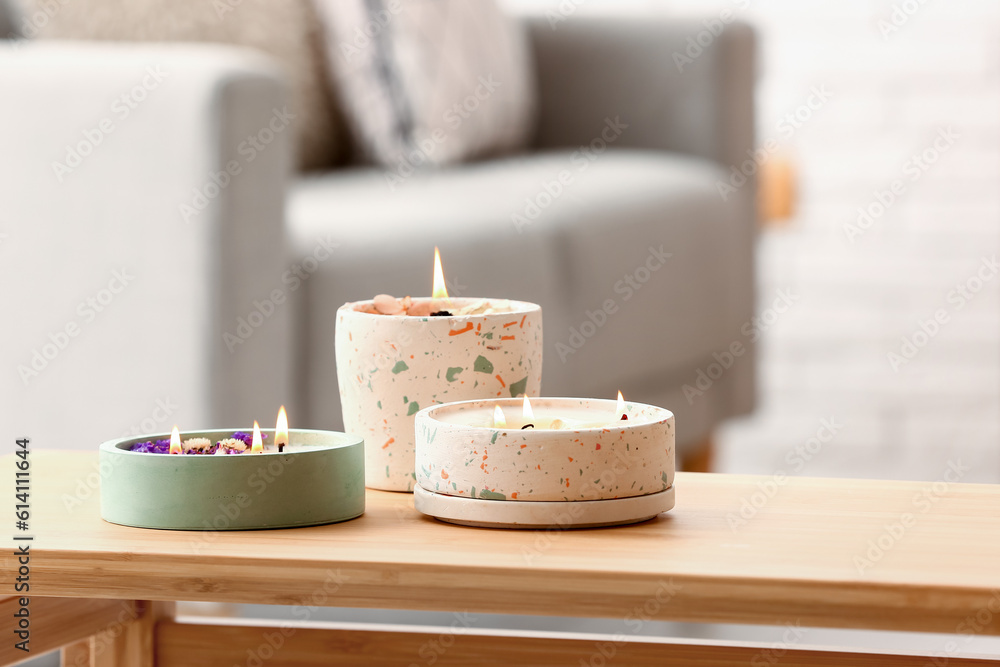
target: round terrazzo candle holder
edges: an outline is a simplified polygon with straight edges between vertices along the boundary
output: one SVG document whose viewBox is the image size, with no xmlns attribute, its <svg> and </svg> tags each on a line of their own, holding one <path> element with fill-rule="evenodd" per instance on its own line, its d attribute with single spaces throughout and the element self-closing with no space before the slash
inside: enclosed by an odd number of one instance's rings
<svg viewBox="0 0 1000 667">
<path fill-rule="evenodd" d="M 385 315 L 358 311 L 359 303 L 347 303 L 338 310 L 335 340 L 338 379 L 345 430 L 365 438 L 366 483 L 370 488 L 412 492 L 414 485 L 414 416 L 421 408 L 450 401 L 539 395 L 542 369 L 542 312 L 538 304 L 492 299 L 488 301 L 509 304 L 510 311 L 471 315 L 435 316 Z M 453 311 L 482 300 L 454 298 L 446 303 Z"/>
<path fill-rule="evenodd" d="M 359 437 L 336 432 L 295 429 L 289 431 L 289 443 L 280 454 L 273 446 L 260 453 L 216 455 L 159 454 L 128 451 L 134 443 L 170 437 L 166 434 L 109 441 L 100 446 L 101 516 L 107 522 L 135 527 L 182 530 L 234 530 L 300 527 L 338 522 L 359 517 L 365 509 L 363 440 Z M 208 438 L 215 442 L 230 437 L 237 429 L 181 433 L 183 438 Z"/>
<path fill-rule="evenodd" d="M 674 416 L 669 410 L 637 403 L 625 403 L 626 420 L 622 420 L 615 401 L 571 398 L 543 398 L 530 401 L 535 415 L 503 427 L 493 427 L 496 405 L 508 416 L 522 413 L 522 401 L 512 399 L 467 401 L 425 408 L 416 416 L 416 475 L 415 506 L 418 511 L 454 523 L 478 526 L 524 528 L 609 526 L 645 521 L 674 506 Z M 566 421 L 558 430 L 547 427 L 553 417 Z M 519 427 L 520 422 L 531 422 L 546 428 Z"/>
</svg>

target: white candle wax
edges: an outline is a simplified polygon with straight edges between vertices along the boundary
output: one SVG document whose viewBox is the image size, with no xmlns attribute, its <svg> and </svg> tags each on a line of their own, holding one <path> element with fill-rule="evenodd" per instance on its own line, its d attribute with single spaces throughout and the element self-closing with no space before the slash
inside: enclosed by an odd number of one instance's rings
<svg viewBox="0 0 1000 667">
<path fill-rule="evenodd" d="M 530 424 L 534 429 L 547 430 L 567 430 L 597 428 L 610 428 L 626 424 L 629 420 L 623 420 L 621 411 L 609 411 L 606 415 L 592 409 L 575 408 L 571 406 L 561 406 L 557 408 L 535 407 L 532 415 L 526 416 L 520 406 L 512 409 L 509 405 L 503 412 L 503 421 L 497 421 L 496 406 L 493 411 L 469 411 L 455 418 L 460 423 L 507 430 L 521 429 Z"/>
</svg>

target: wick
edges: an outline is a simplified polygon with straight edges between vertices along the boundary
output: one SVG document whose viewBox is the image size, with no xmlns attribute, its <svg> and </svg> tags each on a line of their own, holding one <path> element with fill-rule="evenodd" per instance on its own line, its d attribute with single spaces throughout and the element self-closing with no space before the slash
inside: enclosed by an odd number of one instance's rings
<svg viewBox="0 0 1000 667">
<path fill-rule="evenodd" d="M 278 443 L 278 452 L 281 453 L 283 452 L 284 444 L 285 443 Z"/>
<path fill-rule="evenodd" d="M 529 429 L 530 428 L 534 429 L 535 428 L 534 424 L 529 423 L 521 427 L 521 430 Z"/>
<path fill-rule="evenodd" d="M 449 311 L 445 310 L 444 310 L 443 310 L 431 313 L 431 316 L 434 317 L 446 316 L 450 317 L 454 315 Z"/>
<path fill-rule="evenodd" d="M 628 416 L 627 415 L 623 413 L 621 417 L 622 422 L 623 421 L 627 421 L 628 420 Z"/>
</svg>

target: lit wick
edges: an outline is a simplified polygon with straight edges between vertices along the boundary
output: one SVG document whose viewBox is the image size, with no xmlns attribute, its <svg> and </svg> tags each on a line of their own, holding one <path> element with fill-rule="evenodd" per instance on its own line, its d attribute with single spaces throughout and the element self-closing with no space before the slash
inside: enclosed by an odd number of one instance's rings
<svg viewBox="0 0 1000 667">
<path fill-rule="evenodd" d="M 451 303 L 443 273 L 439 249 L 435 246 L 432 293 L 432 309 L 431 316 L 452 316 L 452 313 L 442 306 L 450 306 Z"/>
<path fill-rule="evenodd" d="M 503 412 L 498 404 L 495 407 L 493 419 L 493 428 L 506 428 L 506 420 Z"/>
<path fill-rule="evenodd" d="M 617 407 L 616 411 L 620 416 L 619 421 L 627 421 L 628 417 L 626 413 L 626 408 L 624 399 L 621 391 L 619 390 L 617 400 Z"/>
<path fill-rule="evenodd" d="M 255 419 L 252 437 L 251 453 L 263 453 L 262 439 L 258 423 Z"/>
<path fill-rule="evenodd" d="M 522 409 L 522 417 L 526 420 L 534 418 L 533 410 L 527 395 L 525 395 L 523 400 Z M 521 427 L 521 431 L 530 428 L 534 429 L 535 425 L 532 423 L 528 423 Z"/>
<path fill-rule="evenodd" d="M 182 454 L 182 450 L 178 428 L 175 424 L 171 433 L 169 448 L 169 454 Z"/>
<path fill-rule="evenodd" d="M 278 414 L 275 431 L 275 441 L 279 453 L 283 452 L 283 448 L 288 442 L 288 426 L 286 410 L 284 406 L 281 406 Z"/>
</svg>

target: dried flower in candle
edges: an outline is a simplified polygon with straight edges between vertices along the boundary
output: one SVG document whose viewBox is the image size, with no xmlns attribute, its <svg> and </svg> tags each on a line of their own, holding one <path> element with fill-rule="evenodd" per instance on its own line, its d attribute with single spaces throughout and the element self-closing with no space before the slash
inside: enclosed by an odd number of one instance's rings
<svg viewBox="0 0 1000 667">
<path fill-rule="evenodd" d="M 232 434 L 233 439 L 241 440 L 247 448 L 252 445 L 252 433 L 238 431 Z M 268 440 L 268 435 L 266 434 L 261 434 L 262 440 Z"/>
<path fill-rule="evenodd" d="M 228 438 L 230 439 L 225 439 L 219 442 L 219 446 L 231 450 L 241 452 L 247 450 L 247 444 L 242 440 L 234 438 Z"/>
<path fill-rule="evenodd" d="M 209 438 L 190 438 L 182 442 L 182 445 L 185 450 L 189 450 L 204 451 L 211 448 L 213 443 Z"/>
<path fill-rule="evenodd" d="M 130 451 L 145 453 L 167 454 L 169 451 L 169 439 L 163 439 L 161 440 L 144 442 L 133 444 Z"/>
<path fill-rule="evenodd" d="M 183 441 L 183 453 L 192 455 L 211 454 L 218 453 L 218 449 L 224 449 L 223 453 L 242 453 L 249 448 L 248 441 L 252 438 L 251 434 L 243 432 L 235 432 L 231 438 L 224 439 L 214 446 L 208 438 L 193 438 Z M 155 441 L 140 442 L 132 444 L 129 450 L 138 453 L 169 454 L 170 439 L 160 439 Z"/>
</svg>

